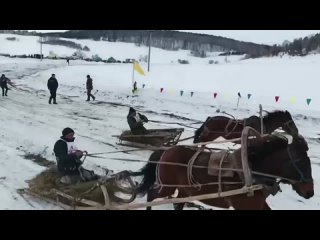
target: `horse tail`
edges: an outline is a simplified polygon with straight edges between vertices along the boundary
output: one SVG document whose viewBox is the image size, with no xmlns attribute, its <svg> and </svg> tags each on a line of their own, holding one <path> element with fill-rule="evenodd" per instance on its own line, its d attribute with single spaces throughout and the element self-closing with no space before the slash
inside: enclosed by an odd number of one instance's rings
<svg viewBox="0 0 320 240">
<path fill-rule="evenodd" d="M 139 171 L 142 173 L 143 177 L 142 181 L 136 190 L 136 194 L 141 194 L 145 195 L 148 191 L 154 184 L 156 180 L 156 170 L 157 164 L 153 162 L 158 162 L 160 159 L 164 151 L 165 150 L 157 150 L 150 155 L 149 161 L 153 161 L 148 163 Z"/>
</svg>

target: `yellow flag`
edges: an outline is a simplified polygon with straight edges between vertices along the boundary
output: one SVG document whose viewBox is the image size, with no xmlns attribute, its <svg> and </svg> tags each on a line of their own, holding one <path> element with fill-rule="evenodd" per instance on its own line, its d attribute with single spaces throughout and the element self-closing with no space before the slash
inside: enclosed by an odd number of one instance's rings
<svg viewBox="0 0 320 240">
<path fill-rule="evenodd" d="M 175 94 L 175 90 L 174 89 L 170 89 L 169 92 L 170 95 L 174 95 Z"/>
<path fill-rule="evenodd" d="M 228 93 L 224 93 L 223 96 L 224 96 L 224 100 L 230 100 L 230 94 Z"/>
<path fill-rule="evenodd" d="M 296 97 L 291 97 L 289 101 L 291 104 L 295 104 L 296 102 Z"/>
<path fill-rule="evenodd" d="M 140 72 L 140 74 L 145 76 L 145 73 L 144 72 L 137 61 L 134 61 L 134 68 L 139 74 Z"/>
</svg>

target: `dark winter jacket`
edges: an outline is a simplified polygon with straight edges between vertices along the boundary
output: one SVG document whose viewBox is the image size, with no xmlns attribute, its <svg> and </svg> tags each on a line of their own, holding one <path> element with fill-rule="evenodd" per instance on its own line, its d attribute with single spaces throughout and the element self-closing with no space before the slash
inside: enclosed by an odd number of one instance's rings
<svg viewBox="0 0 320 240">
<path fill-rule="evenodd" d="M 147 117 L 139 113 L 137 113 L 134 111 L 131 112 L 130 111 L 127 117 L 127 120 L 132 133 L 136 135 L 145 134 L 147 133 L 147 131 L 145 127 L 143 125 L 144 122 L 148 122 L 148 121 Z"/>
<path fill-rule="evenodd" d="M 48 81 L 47 86 L 49 90 L 56 90 L 58 87 L 58 82 L 56 78 L 52 77 L 50 77 Z"/>
<path fill-rule="evenodd" d="M 92 80 L 91 78 L 87 78 L 86 87 L 88 90 L 92 90 L 93 89 L 93 85 Z"/>
<path fill-rule="evenodd" d="M 7 83 L 9 82 L 9 79 L 5 77 L 1 77 L 0 80 L 0 86 L 4 88 L 7 87 Z"/>
<path fill-rule="evenodd" d="M 69 153 L 68 155 L 68 147 L 67 143 L 68 141 L 62 137 L 55 143 L 54 147 L 54 151 L 56 158 L 58 171 L 61 176 L 68 175 L 75 175 L 79 174 L 78 168 L 82 163 L 79 158 L 74 154 L 76 153 Z"/>
</svg>

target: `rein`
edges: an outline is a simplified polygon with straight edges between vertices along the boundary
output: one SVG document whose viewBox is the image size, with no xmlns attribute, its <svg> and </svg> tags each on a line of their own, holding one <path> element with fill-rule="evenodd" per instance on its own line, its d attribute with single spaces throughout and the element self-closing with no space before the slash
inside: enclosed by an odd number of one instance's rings
<svg viewBox="0 0 320 240">
<path fill-rule="evenodd" d="M 313 181 L 313 179 L 311 178 L 305 178 L 304 174 L 303 173 L 299 167 L 297 165 L 297 161 L 298 163 L 301 159 L 299 158 L 295 160 L 293 159 L 292 154 L 290 150 L 291 147 L 290 146 L 287 150 L 290 160 L 290 162 L 298 173 L 300 177 L 300 180 L 299 181 L 295 181 L 295 182 L 304 183 L 312 183 Z"/>
<path fill-rule="evenodd" d="M 167 162 L 151 161 L 147 161 L 138 159 L 134 159 L 116 158 L 108 158 L 111 160 L 123 161 L 128 162 L 139 162 L 155 164 L 159 164 L 175 166 L 187 167 L 187 169 L 189 165 L 187 164 L 179 163 Z M 293 183 L 297 182 L 297 181 L 292 179 L 283 177 L 278 175 L 270 174 L 265 173 L 257 171 L 251 171 L 252 173 L 253 174 L 261 176 L 269 177 L 271 178 L 285 180 L 289 181 Z M 196 165 L 191 166 L 194 168 L 205 169 L 212 169 L 228 171 L 241 172 L 243 172 L 243 169 L 230 168 L 212 167 L 211 167 Z"/>
<path fill-rule="evenodd" d="M 188 125 L 176 122 L 168 122 L 160 121 L 152 120 L 148 120 L 148 122 L 158 123 L 169 124 L 175 124 L 190 128 L 194 129 L 198 129 L 199 128 L 188 126 Z M 191 124 L 195 124 L 197 123 L 193 123 Z"/>
</svg>

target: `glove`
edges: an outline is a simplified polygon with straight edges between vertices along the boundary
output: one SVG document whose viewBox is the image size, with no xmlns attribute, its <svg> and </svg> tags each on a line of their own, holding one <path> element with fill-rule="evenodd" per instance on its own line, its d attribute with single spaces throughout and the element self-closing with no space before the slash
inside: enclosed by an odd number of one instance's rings
<svg viewBox="0 0 320 240">
<path fill-rule="evenodd" d="M 78 158 L 82 158 L 83 154 L 83 152 L 79 150 L 78 149 L 75 153 L 76 157 Z"/>
</svg>

